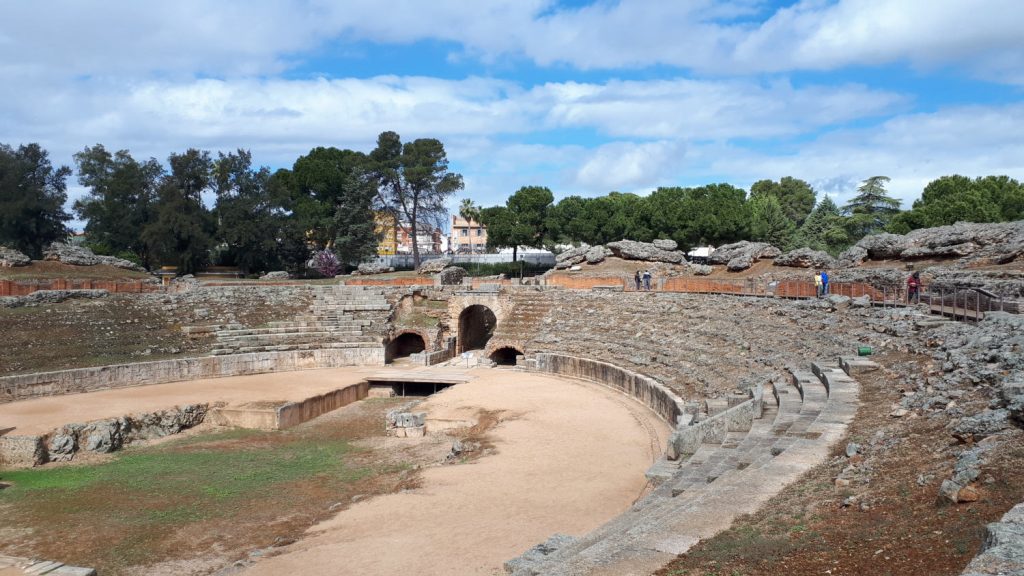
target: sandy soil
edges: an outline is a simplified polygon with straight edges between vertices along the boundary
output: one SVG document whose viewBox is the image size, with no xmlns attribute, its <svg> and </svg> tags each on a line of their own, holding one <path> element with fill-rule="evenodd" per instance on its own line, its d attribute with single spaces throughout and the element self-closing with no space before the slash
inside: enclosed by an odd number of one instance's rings
<svg viewBox="0 0 1024 576">
<path fill-rule="evenodd" d="M 428 468 L 422 472 L 422 488 L 361 501 L 334 518 L 311 528 L 307 537 L 287 548 L 282 555 L 264 559 L 245 572 L 248 576 L 287 574 L 326 575 L 345 574 L 489 575 L 503 573 L 501 564 L 556 532 L 579 535 L 589 531 L 623 511 L 643 493 L 646 483 L 643 472 L 664 448 L 669 427 L 632 399 L 597 385 L 511 371 L 478 369 L 470 372 L 478 378 L 440 392 L 421 405 L 430 420 L 470 419 L 481 410 L 499 411 L 502 419 L 490 435 L 497 452 L 467 464 Z M 417 442 L 413 439 L 392 439 L 396 442 Z"/>
<path fill-rule="evenodd" d="M 160 410 L 185 404 L 223 402 L 229 406 L 258 401 L 297 401 L 360 381 L 366 376 L 381 371 L 379 367 L 344 368 L 283 372 L 256 375 L 209 379 L 125 388 L 78 394 L 48 397 L 0 404 L 0 431 L 7 430 L 11 434 L 34 434 L 45 433 L 69 423 L 82 422 Z"/>
</svg>

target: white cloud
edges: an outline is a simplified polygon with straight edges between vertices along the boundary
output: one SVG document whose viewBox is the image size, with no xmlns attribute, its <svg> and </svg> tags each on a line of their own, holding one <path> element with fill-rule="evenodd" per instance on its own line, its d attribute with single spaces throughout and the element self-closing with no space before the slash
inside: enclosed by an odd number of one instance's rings
<svg viewBox="0 0 1024 576">
<path fill-rule="evenodd" d="M 946 108 L 936 112 L 901 115 L 872 128 L 836 130 L 801 146 L 793 154 L 781 155 L 758 152 L 727 145 L 708 150 L 694 150 L 689 156 L 698 156 L 699 169 L 711 174 L 732 174 L 735 183 L 746 186 L 761 178 L 777 179 L 789 175 L 807 180 L 820 190 L 838 197 L 840 202 L 847 200 L 859 182 L 870 176 L 885 175 L 892 178 L 888 190 L 908 208 L 929 181 L 944 175 L 959 174 L 971 177 L 1005 174 L 1024 181 L 1024 134 L 1012 127 L 1024 125 L 1024 104 L 1018 103 L 1002 106 L 967 106 Z"/>
<path fill-rule="evenodd" d="M 906 61 L 918 67 L 962 66 L 997 81 L 1024 82 L 1024 45 L 1020 42 L 1019 23 L 1024 20 L 1024 4 L 1016 0 L 863 0 L 805 0 L 768 14 L 759 0 L 666 2 L 659 0 L 623 0 L 570 8 L 556 6 L 553 0 L 497 0 L 486 2 L 394 0 L 354 0 L 342 3 L 320 0 L 206 2 L 199 0 L 161 3 L 129 1 L 65 2 L 52 1 L 7 3 L 0 29 L 0 76 L 61 77 L 160 74 L 236 76 L 277 73 L 335 43 L 356 40 L 404 44 L 428 39 L 457 43 L 456 54 L 491 61 L 504 57 L 525 57 L 542 66 L 565 64 L 580 69 L 616 69 L 665 65 L 697 70 L 706 74 L 832 69 Z"/>
<path fill-rule="evenodd" d="M 685 144 L 678 141 L 659 141 L 645 143 L 623 142 L 615 142 L 603 145 L 596 149 L 579 169 L 576 176 L 576 184 L 584 189 L 608 191 L 655 187 L 668 175 L 673 173 L 685 154 Z"/>
</svg>

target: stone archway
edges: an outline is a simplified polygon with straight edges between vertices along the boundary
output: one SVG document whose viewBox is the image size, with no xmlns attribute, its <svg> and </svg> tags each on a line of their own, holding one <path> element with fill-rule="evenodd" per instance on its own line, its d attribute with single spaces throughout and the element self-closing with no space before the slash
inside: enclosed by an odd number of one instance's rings
<svg viewBox="0 0 1024 576">
<path fill-rule="evenodd" d="M 460 313 L 458 325 L 458 351 L 462 352 L 470 350 L 484 349 L 487 343 L 493 334 L 497 324 L 497 319 L 493 311 L 487 306 L 476 304 L 467 307 Z"/>
<path fill-rule="evenodd" d="M 523 352 L 514 347 L 508 346 L 502 346 L 494 349 L 488 357 L 499 366 L 515 366 L 517 356 L 523 354 Z"/>
<path fill-rule="evenodd" d="M 396 359 L 410 356 L 412 354 L 425 351 L 426 347 L 425 339 L 420 334 L 413 332 L 405 332 L 392 339 L 385 347 L 385 362 L 389 363 Z"/>
</svg>

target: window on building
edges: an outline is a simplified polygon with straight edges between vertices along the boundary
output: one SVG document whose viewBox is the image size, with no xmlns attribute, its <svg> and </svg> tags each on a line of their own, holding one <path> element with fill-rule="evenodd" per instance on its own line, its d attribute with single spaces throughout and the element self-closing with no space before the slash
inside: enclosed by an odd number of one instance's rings
<svg viewBox="0 0 1024 576">
<path fill-rule="evenodd" d="M 478 236 L 482 236 L 482 229 L 478 228 L 477 230 L 476 228 L 476 235 Z"/>
</svg>

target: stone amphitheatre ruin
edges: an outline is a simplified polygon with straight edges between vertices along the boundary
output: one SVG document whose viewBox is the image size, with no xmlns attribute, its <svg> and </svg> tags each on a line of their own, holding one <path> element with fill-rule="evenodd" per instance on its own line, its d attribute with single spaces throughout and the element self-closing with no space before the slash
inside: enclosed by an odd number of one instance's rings
<svg viewBox="0 0 1024 576">
<path fill-rule="evenodd" d="M 607 402 L 557 424 L 596 436 L 549 460 L 585 472 L 559 495 L 560 514 L 587 513 L 604 481 L 642 488 L 580 532 L 572 518 L 555 519 L 492 557 L 437 558 L 417 549 L 408 553 L 416 573 L 541 575 L 761 573 L 1024 574 L 1024 486 L 1016 476 L 1024 446 L 1024 329 L 1018 301 L 1024 296 L 1024 221 L 1003 225 L 959 225 L 898 236 L 870 237 L 832 263 L 813 253 L 783 254 L 758 245 L 723 246 L 724 260 L 696 267 L 675 256 L 675 246 L 620 242 L 559 256 L 559 269 L 529 281 L 469 278 L 451 287 L 431 276 L 351 277 L 331 285 L 278 280 L 255 282 L 178 282 L 168 288 L 136 284 L 134 293 L 98 283 L 2 284 L 0 312 L 29 311 L 0 317 L 7 346 L 0 381 L 0 487 L 7 469 L 55 466 L 203 426 L 239 426 L 269 430 L 289 429 L 376 396 L 429 395 L 388 413 L 391 442 L 410 443 L 448 431 L 457 391 L 492 380 L 491 394 L 518 396 L 517 414 L 493 428 L 495 448 L 457 474 L 487 478 L 487 461 L 545 446 L 502 444 L 502 430 L 525 424 L 549 402 Z M 361 501 L 274 552 L 224 558 L 224 565 L 150 571 L 142 558 L 135 573 L 385 573 L 389 524 L 432 535 L 423 546 L 437 545 L 450 527 L 418 520 L 413 509 L 376 519 L 372 505 Z M 814 507 L 773 541 L 786 550 L 770 557 L 788 567 L 757 565 L 755 547 L 728 557 L 739 568 L 727 573 L 715 549 L 810 493 L 820 495 Z M 13 548 L 1 544 L 0 574 L 88 574 L 74 555 L 35 562 L 29 537 Z M 636 456 L 645 470 L 626 470 L 599 449 L 621 441 L 599 432 L 619 419 L 637 430 Z M 55 338 L 107 342 L 102 361 L 44 349 L 25 335 L 41 325 Z M 527 522 L 498 503 L 538 488 L 528 482 L 495 499 L 484 537 L 497 540 L 508 522 Z M 908 302 L 903 283 L 911 268 L 923 271 L 927 288 L 920 302 Z M 815 298 L 809 266 L 834 270 L 830 296 Z M 648 267 L 656 273 L 653 291 L 634 291 L 632 273 Z M 828 554 L 797 544 L 812 523 L 818 533 L 815 546 L 835 546 Z M 352 548 L 334 548 L 348 518 L 357 523 Z M 411 495 L 444 488 L 427 480 L 406 490 Z M 569 398 L 529 395 L 568 385 Z M 366 565 L 340 551 L 368 548 Z M 382 537 L 370 540 L 367 523 L 383 524 Z M 24 534 L 24 527 L 0 524 L 0 534 Z M 537 388 L 515 388 L 525 378 L 539 378 Z M 950 531 L 956 522 L 968 526 L 955 542 Z M 642 446 L 652 437 L 662 443 L 649 455 Z M 556 504 L 537 497 L 538 510 Z"/>
</svg>

